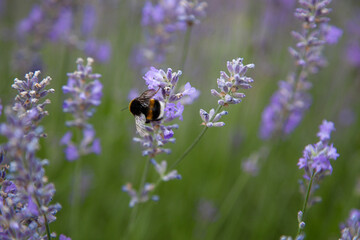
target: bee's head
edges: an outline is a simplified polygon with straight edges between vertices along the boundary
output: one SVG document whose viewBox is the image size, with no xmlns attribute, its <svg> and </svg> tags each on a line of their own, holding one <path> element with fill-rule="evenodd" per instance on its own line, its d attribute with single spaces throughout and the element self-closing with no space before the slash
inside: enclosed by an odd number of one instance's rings
<svg viewBox="0 0 360 240">
<path fill-rule="evenodd" d="M 142 111 L 142 106 L 139 100 L 137 99 L 135 99 L 130 102 L 129 107 L 130 112 L 134 115 L 139 115 L 142 113 L 141 109 Z"/>
</svg>

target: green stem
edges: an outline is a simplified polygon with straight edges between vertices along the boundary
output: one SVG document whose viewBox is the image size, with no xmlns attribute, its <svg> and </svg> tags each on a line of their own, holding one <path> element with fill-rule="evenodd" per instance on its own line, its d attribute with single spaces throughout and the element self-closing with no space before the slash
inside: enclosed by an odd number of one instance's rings
<svg viewBox="0 0 360 240">
<path fill-rule="evenodd" d="M 310 195 L 312 185 L 314 177 L 316 172 L 314 171 L 311 177 L 308 187 L 307 191 L 303 205 L 302 210 L 302 215 L 303 213 L 302 219 L 304 219 L 306 209 L 307 205 Z M 299 225 L 297 234 L 298 236 L 301 232 L 300 223 Z"/>
<path fill-rule="evenodd" d="M 48 240 L 51 240 L 51 236 L 49 224 L 45 213 L 44 212 L 44 217 L 46 229 L 46 233 L 47 233 Z"/>
<path fill-rule="evenodd" d="M 183 49 L 182 54 L 180 65 L 180 71 L 181 69 L 184 73 L 185 64 L 189 48 L 190 41 L 191 35 L 192 26 L 188 26 L 185 37 L 184 41 L 184 45 Z"/>
<path fill-rule="evenodd" d="M 171 165 L 170 169 L 173 169 L 186 157 L 192 150 L 201 139 L 206 132 L 208 128 L 206 125 L 201 132 L 191 145 L 187 148 L 183 154 Z"/>
<path fill-rule="evenodd" d="M 142 191 L 144 187 L 146 179 L 147 176 L 149 171 L 150 161 L 152 159 L 148 159 L 146 162 L 146 163 L 142 176 L 140 184 L 137 195 L 138 199 L 139 200 L 140 200 Z M 138 204 L 135 204 L 135 205 L 132 210 L 128 227 L 128 232 L 131 234 L 133 231 L 134 226 L 138 209 Z"/>
<path fill-rule="evenodd" d="M 206 132 L 208 128 L 209 127 L 205 126 L 202 131 L 194 141 L 185 151 L 171 166 L 170 169 L 173 169 L 187 156 L 201 139 Z M 214 114 L 213 117 L 213 119 L 218 112 L 219 112 L 222 107 L 223 106 L 219 105 Z M 212 120 L 211 118 L 210 121 Z"/>
<path fill-rule="evenodd" d="M 211 237 L 210 239 L 214 239 L 216 238 L 216 234 L 223 224 L 231 213 L 231 211 L 236 203 L 239 196 L 247 182 L 249 178 L 249 175 L 245 174 L 240 174 L 227 196 L 221 205 L 219 209 L 219 212 L 221 215 L 215 226 L 212 229 L 211 227 L 209 232 Z"/>
<path fill-rule="evenodd" d="M 48 239 L 49 240 L 51 240 L 51 234 L 48 220 L 47 219 L 46 214 L 44 211 L 43 213 L 45 224 L 46 232 Z M 34 195 L 36 201 L 39 208 L 40 209 L 41 209 L 40 207 L 41 205 L 39 199 L 38 200 L 37 196 Z"/>
<path fill-rule="evenodd" d="M 71 215 L 71 221 L 70 221 L 72 228 L 72 235 L 75 240 L 76 238 L 78 230 L 79 232 L 78 225 L 78 221 L 80 202 L 81 182 L 81 168 L 82 162 L 80 156 L 80 158 L 76 160 L 75 168 L 74 173 L 74 177 L 73 196 L 73 201 Z"/>
</svg>

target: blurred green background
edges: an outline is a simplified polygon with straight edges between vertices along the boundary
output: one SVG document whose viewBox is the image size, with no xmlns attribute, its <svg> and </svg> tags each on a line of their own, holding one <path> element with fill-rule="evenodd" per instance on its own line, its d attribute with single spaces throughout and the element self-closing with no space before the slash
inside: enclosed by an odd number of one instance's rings
<svg viewBox="0 0 360 240">
<path fill-rule="evenodd" d="M 293 13 L 297 4 L 285 8 L 283 1 L 245 1 L 208 1 L 207 16 L 193 30 L 185 69 L 180 79 L 181 84 L 188 82 L 201 91 L 200 97 L 191 105 L 184 108 L 183 121 L 178 121 L 179 128 L 175 133 L 176 143 L 168 145 L 172 150 L 172 154 L 158 156 L 157 161 L 166 160 L 173 163 L 193 141 L 202 129 L 199 108 L 208 110 L 217 106 L 217 99 L 210 94 L 210 89 L 215 87 L 220 71 L 226 71 L 226 61 L 243 56 L 245 64 L 254 63 L 256 69 L 247 72 L 255 81 L 252 89 L 245 91 L 247 96 L 242 103 L 228 108 L 229 114 L 223 118 L 226 127 L 209 129 L 203 139 L 177 168 L 184 179 L 161 184 L 156 193 L 160 196 L 160 201 L 140 204 L 134 233 L 126 235 L 132 209 L 128 206 L 130 197 L 120 189 L 123 185 L 131 181 L 137 189 L 147 158 L 141 156 L 142 147 L 131 140 L 135 135 L 134 117 L 127 111 L 120 110 L 128 105 L 127 96 L 131 88 L 137 88 L 140 92 L 146 89 L 141 70 L 136 68 L 130 61 L 132 51 L 136 45 L 144 41 L 141 24 L 141 12 L 144 1 L 89 1 L 96 6 L 98 17 L 95 33 L 98 38 L 110 41 L 112 45 L 112 58 L 107 64 L 94 63 L 94 72 L 102 74 L 101 80 L 104 86 L 102 103 L 91 120 L 101 141 L 102 155 L 90 155 L 82 159 L 83 183 L 80 221 L 75 230 L 71 224 L 70 217 L 73 210 L 70 203 L 74 177 L 75 163 L 66 160 L 59 142 L 66 130 L 64 122 L 71 117 L 61 111 L 64 98 L 61 88 L 67 81 L 66 73 L 76 70 L 75 60 L 79 57 L 87 58 L 83 52 L 64 45 L 45 42 L 40 52 L 44 65 L 41 77 L 49 75 L 53 79 L 50 86 L 57 91 L 49 97 L 53 103 L 47 107 L 50 114 L 42 122 L 49 136 L 41 142 L 40 156 L 49 159 L 50 163 L 46 170 L 49 181 L 54 183 L 57 191 L 53 202 L 59 202 L 62 206 L 55 222 L 50 225 L 51 231 L 78 239 L 278 239 L 282 234 L 295 236 L 297 229 L 297 212 L 302 207 L 303 199 L 299 191 L 298 181 L 304 173 L 296 165 L 306 144 L 317 143 L 316 133 L 323 119 L 333 121 L 337 130 L 331 138 L 341 157 L 332 163 L 334 170 L 332 175 L 324 179 L 316 195 L 322 196 L 322 202 L 310 208 L 305 219 L 307 239 L 338 239 L 340 235 L 339 224 L 345 221 L 351 208 L 360 208 L 360 149 L 359 112 L 360 68 L 348 63 L 345 56 L 347 44 L 355 37 L 347 32 L 347 25 L 360 11 L 359 1 L 332 1 L 331 23 L 345 31 L 338 44 L 327 46 L 324 52 L 329 64 L 317 74 L 311 76 L 313 104 L 301 123 L 292 134 L 283 140 L 266 142 L 259 139 L 258 134 L 262 111 L 277 88 L 277 82 L 284 79 L 294 66 L 287 48 L 296 45 L 289 32 L 300 28 L 300 22 L 294 19 Z M 14 38 L 14 30 L 18 21 L 27 16 L 33 4 L 41 1 L 3 0 L 0 18 L 0 95 L 3 105 L 9 105 L 17 92 L 10 88 L 14 78 L 24 79 L 25 72 L 17 69 L 13 53 L 19 48 Z M 241 163 L 266 145 L 270 151 L 262 158 L 258 175 L 251 176 L 241 170 Z M 179 33 L 165 64 L 157 67 L 179 70 L 184 34 Z M 152 168 L 147 181 L 156 181 L 157 175 Z M 344 117 L 343 110 L 350 112 L 350 117 Z M 270 20 L 265 19 L 266 14 L 270 14 Z M 225 199 L 234 204 L 224 204 Z M 80 6 L 87 1 L 78 1 Z M 82 18 L 76 15 L 74 20 Z"/>
</svg>

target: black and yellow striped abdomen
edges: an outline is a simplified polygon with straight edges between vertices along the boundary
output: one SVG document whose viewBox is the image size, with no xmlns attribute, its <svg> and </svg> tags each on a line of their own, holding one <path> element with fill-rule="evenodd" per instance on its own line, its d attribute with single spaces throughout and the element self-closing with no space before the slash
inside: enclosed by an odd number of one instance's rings
<svg viewBox="0 0 360 240">
<path fill-rule="evenodd" d="M 146 122 L 155 121 L 155 120 L 159 120 L 160 116 L 162 111 L 160 102 L 159 101 L 154 99 L 150 99 L 149 102 L 149 106 L 147 110 L 147 113 L 145 114 L 146 118 Z"/>
</svg>

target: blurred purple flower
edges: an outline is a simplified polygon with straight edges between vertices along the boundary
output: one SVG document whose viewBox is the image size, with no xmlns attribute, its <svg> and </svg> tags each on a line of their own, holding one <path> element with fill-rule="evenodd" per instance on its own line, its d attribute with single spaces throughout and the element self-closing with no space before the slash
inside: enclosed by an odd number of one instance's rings
<svg viewBox="0 0 360 240">
<path fill-rule="evenodd" d="M 129 183 L 125 185 L 122 188 L 123 191 L 128 193 L 131 198 L 129 205 L 129 207 L 133 207 L 136 205 L 134 204 L 145 202 L 149 200 L 150 198 L 150 194 L 154 189 L 154 184 L 146 183 L 141 191 L 141 195 L 140 193 L 139 197 L 135 189 L 133 189 L 131 184 Z M 158 199 L 158 196 L 152 196 L 151 199 L 155 201 L 159 200 Z"/>
<path fill-rule="evenodd" d="M 198 0 L 191 1 L 187 0 L 180 0 L 179 6 L 179 15 L 178 17 L 179 21 L 183 21 L 189 26 L 200 23 L 200 19 L 204 18 L 206 15 L 205 8 L 207 7 L 207 3 L 205 2 L 198 2 Z"/>
<path fill-rule="evenodd" d="M 186 3 L 184 6 L 180 5 L 180 0 L 171 0 L 159 1 L 155 4 L 148 0 L 147 0 L 144 5 L 142 13 L 142 17 L 141 24 L 143 25 L 144 29 L 145 42 L 137 46 L 133 53 L 132 62 L 135 67 L 139 66 L 143 69 L 146 69 L 151 66 L 163 63 L 170 48 L 170 47 L 176 38 L 176 32 L 186 30 L 186 22 L 183 20 L 193 19 L 190 21 L 195 21 L 194 12 L 195 12 L 197 18 L 203 12 L 199 10 L 206 4 L 194 5 L 198 8 L 192 8 L 192 10 L 187 12 L 185 7 Z M 182 16 L 182 20 L 180 20 L 180 15 Z"/>
<path fill-rule="evenodd" d="M 79 158 L 79 154 L 78 150 L 76 146 L 70 143 L 66 146 L 65 150 L 65 154 L 68 161 L 73 161 L 78 159 Z"/>
<path fill-rule="evenodd" d="M 340 123 L 343 126 L 349 126 L 353 124 L 355 122 L 356 118 L 355 112 L 350 108 L 342 108 L 338 116 L 339 125 Z"/>
<path fill-rule="evenodd" d="M 72 1 L 42 1 L 38 4 L 34 5 L 28 16 L 19 21 L 16 28 L 17 36 L 18 50 L 14 55 L 16 59 L 16 63 L 15 67 L 22 70 L 27 70 L 37 65 L 36 69 L 42 66 L 41 50 L 49 41 L 63 44 L 71 48 L 76 48 L 82 51 L 85 51 L 88 56 L 93 57 L 100 62 L 105 63 L 111 58 L 111 44 L 107 41 L 101 41 L 92 36 L 93 34 L 97 19 L 96 9 L 94 5 L 89 4 L 85 2 L 80 3 L 76 3 Z M 82 25 L 78 28 L 79 21 L 75 21 L 75 13 L 84 7 Z M 74 35 L 74 29 L 81 28 L 82 35 Z"/>
<path fill-rule="evenodd" d="M 83 34 L 86 36 L 90 35 L 94 30 L 97 20 L 97 15 L 95 6 L 90 4 L 86 4 L 84 7 L 83 13 L 83 17 L 81 29 Z"/>
<path fill-rule="evenodd" d="M 360 65 L 360 43 L 357 41 L 352 41 L 354 42 L 349 42 L 346 48 L 346 53 L 345 51 L 346 56 L 346 60 L 353 66 L 355 67 L 359 67 Z"/>
<path fill-rule="evenodd" d="M 134 88 L 130 89 L 130 90 L 128 94 L 127 99 L 130 101 L 135 98 L 139 96 L 140 95 L 138 89 Z"/>
<path fill-rule="evenodd" d="M 338 43 L 338 42 L 341 37 L 343 33 L 343 30 L 334 26 L 326 24 L 324 24 L 321 26 L 325 29 L 321 30 L 324 31 L 324 38 L 327 44 L 334 44 Z"/>
<path fill-rule="evenodd" d="M 100 42 L 94 39 L 88 39 L 85 44 L 84 49 L 85 53 L 89 56 L 94 58 L 98 61 L 102 63 L 108 62 L 110 60 L 111 56 L 111 45 L 108 41 Z"/>
<path fill-rule="evenodd" d="M 208 200 L 202 199 L 201 199 L 197 205 L 196 216 L 196 217 L 198 221 L 208 222 L 212 222 L 216 221 L 218 214 L 218 210 L 219 210 L 213 202 Z"/>
<path fill-rule="evenodd" d="M 60 240 L 71 240 L 71 238 L 69 237 L 64 236 L 66 235 L 60 234 L 59 239 Z"/>
<path fill-rule="evenodd" d="M 332 131 L 335 131 L 334 124 L 333 122 L 329 122 L 326 120 L 324 120 L 322 124 L 319 126 L 320 130 L 317 135 L 320 139 L 320 141 L 324 142 L 330 139 L 330 135 Z"/>
<path fill-rule="evenodd" d="M 169 181 L 175 179 L 181 179 L 181 176 L 182 175 L 178 174 L 177 170 L 173 170 L 169 172 L 165 172 L 167 171 L 167 163 L 165 160 L 158 164 L 155 159 L 151 159 L 150 161 L 154 166 L 159 175 L 163 182 L 164 181 Z"/>
<path fill-rule="evenodd" d="M 164 10 L 161 5 L 157 5 L 153 6 L 153 5 L 150 1 L 146 1 L 143 8 L 142 13 L 142 18 L 141 23 L 143 26 L 152 25 L 158 24 L 162 22 L 165 16 Z"/>
<path fill-rule="evenodd" d="M 62 39 L 67 38 L 71 30 L 73 22 L 73 13 L 71 9 L 69 8 L 63 7 L 59 13 L 58 19 L 55 22 L 53 26 L 51 31 L 49 32 L 49 36 L 50 40 L 55 41 L 64 40 Z"/>
<path fill-rule="evenodd" d="M 22 36 L 30 32 L 34 26 L 40 22 L 42 20 L 43 16 L 43 11 L 42 9 L 38 4 L 34 5 L 29 14 L 28 17 L 25 18 L 20 21 L 17 26 L 17 34 L 20 36 Z"/>
<path fill-rule="evenodd" d="M 102 85 L 99 79 L 102 75 L 92 73 L 92 67 L 93 59 L 89 58 L 87 60 L 87 65 L 85 66 L 82 59 L 77 59 L 77 70 L 73 73 L 68 73 L 68 77 L 69 77 L 67 85 L 62 87 L 64 94 L 70 94 L 70 98 L 65 100 L 63 106 L 63 111 L 73 114 L 74 119 L 66 122 L 66 125 L 70 127 L 76 127 L 82 129 L 83 139 L 79 142 L 75 143 L 71 141 L 72 135 L 70 131 L 65 134 L 61 140 L 61 144 L 66 146 L 65 153 L 68 160 L 71 161 L 78 159 L 80 156 L 92 153 L 100 154 L 101 148 L 99 139 L 95 138 L 95 132 L 91 124 L 88 123 L 88 119 L 94 114 L 96 106 L 100 105 L 102 96 Z"/>
<path fill-rule="evenodd" d="M 270 103 L 264 110 L 262 114 L 262 121 L 260 131 L 260 137 L 264 139 L 268 139 L 275 134 L 279 134 L 283 133 L 288 134 L 292 132 L 301 121 L 304 113 L 311 105 L 311 98 L 309 94 L 305 92 L 294 92 L 295 82 L 294 75 L 291 75 L 287 81 L 278 81 L 279 88 L 273 95 L 271 98 Z M 291 111 L 287 116 L 283 109 L 291 109 Z"/>
<path fill-rule="evenodd" d="M 184 87 L 184 92 L 181 94 L 183 95 L 180 101 L 183 105 L 187 105 L 191 104 L 200 96 L 200 92 L 199 90 L 194 88 L 195 87 L 191 87 L 190 83 L 186 83 Z"/>
<path fill-rule="evenodd" d="M 351 240 L 358 239 L 360 236 L 360 210 L 356 209 L 352 209 L 350 212 L 349 217 L 346 223 L 340 225 L 341 232 L 341 236 L 340 240 Z"/>
<path fill-rule="evenodd" d="M 301 32 L 292 31 L 292 35 L 298 42 L 295 48 L 289 48 L 289 51 L 295 61 L 295 67 L 301 69 L 296 73 L 290 73 L 287 81 L 280 81 L 278 90 L 273 95 L 268 106 L 266 106 L 262 114 L 262 119 L 259 134 L 262 139 L 268 139 L 274 136 L 282 136 L 290 134 L 300 123 L 305 113 L 311 104 L 311 95 L 307 92 L 312 86 L 308 79 L 308 76 L 315 73 L 326 64 L 326 60 L 322 54 L 324 44 L 335 44 L 342 35 L 342 30 L 336 27 L 326 24 L 330 19 L 325 16 L 331 11 L 327 7 L 330 1 L 322 1 L 321 4 L 310 0 L 298 1 L 302 7 L 295 10 L 295 17 L 302 21 L 302 27 Z"/>
</svg>

